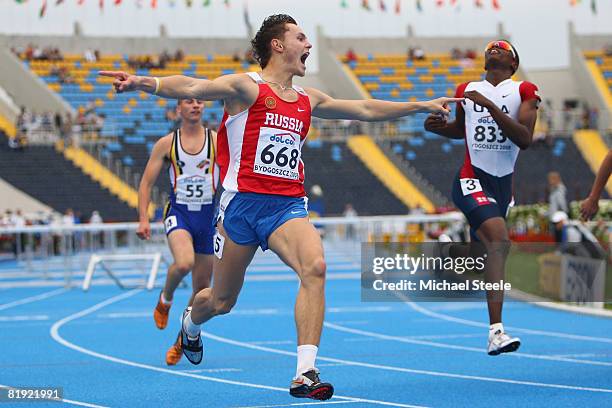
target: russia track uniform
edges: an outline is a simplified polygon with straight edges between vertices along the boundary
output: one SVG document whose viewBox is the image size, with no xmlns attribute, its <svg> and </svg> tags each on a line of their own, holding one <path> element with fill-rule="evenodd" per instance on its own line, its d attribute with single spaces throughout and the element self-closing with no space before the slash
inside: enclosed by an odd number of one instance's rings
<svg viewBox="0 0 612 408">
<path fill-rule="evenodd" d="M 304 167 L 301 157 L 301 150 L 309 129 L 311 118 L 310 99 L 302 88 L 294 86 L 299 98 L 294 102 L 287 102 L 278 97 L 257 73 L 249 73 L 250 78 L 259 85 L 259 93 L 255 102 L 250 108 L 232 116 L 225 113 L 218 134 L 218 162 L 221 169 L 223 192 L 220 199 L 219 210 L 215 220 L 222 222 L 227 233 L 234 242 L 243 245 L 258 245 L 266 251 L 268 238 L 278 227 L 290 219 L 307 217 L 307 200 L 304 189 Z"/>
</svg>

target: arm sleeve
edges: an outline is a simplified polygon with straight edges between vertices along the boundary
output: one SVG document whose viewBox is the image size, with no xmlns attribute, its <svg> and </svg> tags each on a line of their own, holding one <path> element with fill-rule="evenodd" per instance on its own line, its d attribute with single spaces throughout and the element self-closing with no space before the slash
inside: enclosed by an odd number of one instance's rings
<svg viewBox="0 0 612 408">
<path fill-rule="evenodd" d="M 523 81 L 520 85 L 519 90 L 522 102 L 524 102 L 533 99 L 537 99 L 538 103 L 542 101 L 538 91 L 538 87 L 532 83 L 527 81 Z"/>
</svg>

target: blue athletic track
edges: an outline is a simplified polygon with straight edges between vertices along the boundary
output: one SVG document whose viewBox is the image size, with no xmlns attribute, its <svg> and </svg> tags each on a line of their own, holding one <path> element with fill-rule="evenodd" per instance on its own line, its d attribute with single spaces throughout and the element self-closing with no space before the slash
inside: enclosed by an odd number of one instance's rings
<svg viewBox="0 0 612 408">
<path fill-rule="evenodd" d="M 162 332 L 155 327 L 152 316 L 159 290 L 119 289 L 98 270 L 92 288 L 86 293 L 79 288 L 63 289 L 65 261 L 45 261 L 45 276 L 35 271 L 43 265 L 34 261 L 34 273 L 25 273 L 25 266 L 14 262 L 0 263 L 0 385 L 16 387 L 63 387 L 64 402 L 35 403 L 36 407 L 80 406 L 97 407 L 295 407 L 311 405 L 429 407 L 612 407 L 612 319 L 560 311 L 520 302 L 508 302 L 505 307 L 505 327 L 510 333 L 521 337 L 523 343 L 518 353 L 491 357 L 486 354 L 487 315 L 484 303 L 365 303 L 360 301 L 359 252 L 337 245 L 326 245 L 328 268 L 326 321 L 317 362 L 323 380 L 334 383 L 337 396 L 326 402 L 292 399 L 287 388 L 295 370 L 296 343 L 293 306 L 298 284 L 291 271 L 270 253 L 257 254 L 237 305 L 230 314 L 213 319 L 203 326 L 205 353 L 203 364 L 194 367 L 184 357 L 176 367 L 166 367 L 164 358 L 177 333 L 180 315 L 191 289 L 178 288 L 168 328 Z M 120 277 L 135 274 L 126 263 Z M 83 274 L 74 274 L 72 283 L 79 284 Z M 0 408 L 27 404 L 0 403 Z M 86 264 L 86 259 L 75 259 L 75 264 Z"/>
</svg>

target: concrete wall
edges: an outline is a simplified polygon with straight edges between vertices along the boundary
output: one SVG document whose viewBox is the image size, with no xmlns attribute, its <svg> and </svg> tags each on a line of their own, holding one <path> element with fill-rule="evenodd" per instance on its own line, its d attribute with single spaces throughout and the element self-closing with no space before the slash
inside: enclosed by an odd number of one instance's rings
<svg viewBox="0 0 612 408">
<path fill-rule="evenodd" d="M 21 209 L 23 213 L 35 213 L 39 211 L 49 212 L 53 210 L 50 207 L 33 198 L 0 178 L 0 195 L 3 199 L 0 202 L 0 213 L 4 214 L 7 209 L 14 211 L 17 209 Z"/>
<path fill-rule="evenodd" d="M 586 61 L 583 55 L 583 51 L 597 49 L 599 49 L 610 42 L 610 36 L 580 36 L 575 33 L 573 25 L 569 22 L 570 48 L 570 71 L 578 94 L 592 106 L 596 106 L 600 112 L 599 127 L 601 131 L 612 128 L 612 112 L 610 112 L 604 97 L 595 83 L 586 65 Z"/>
<path fill-rule="evenodd" d="M 43 81 L 23 66 L 22 62 L 16 57 L 6 48 L 0 47 L 0 80 L 0 84 L 11 96 L 16 104 L 26 106 L 38 112 L 46 111 L 57 112 L 66 112 L 73 109 L 68 104 L 46 86 Z"/>
<path fill-rule="evenodd" d="M 188 54 L 233 54 L 236 50 L 242 55 L 251 46 L 246 38 L 170 38 L 166 36 L 164 26 L 160 26 L 160 36 L 155 38 L 147 37 L 128 37 L 124 38 L 110 37 L 86 37 L 79 34 L 78 23 L 75 27 L 75 34 L 70 36 L 34 36 L 12 35 L 0 35 L 0 46 L 13 47 L 25 47 L 31 43 L 42 47 L 49 46 L 59 48 L 62 52 L 82 54 L 87 49 L 98 50 L 102 53 L 113 54 L 121 53 L 136 54 L 159 53 L 164 50 L 172 52 L 180 48 Z"/>
<path fill-rule="evenodd" d="M 473 48 L 478 52 L 484 50 L 487 43 L 494 39 L 492 36 L 454 36 L 428 37 L 414 35 L 415 31 L 412 26 L 406 26 L 406 36 L 390 38 L 374 38 L 370 37 L 356 38 L 341 38 L 333 37 L 327 38 L 327 47 L 337 55 L 344 55 L 350 47 L 358 54 L 375 53 L 377 52 L 389 54 L 393 53 L 398 54 L 406 54 L 409 47 L 420 46 L 428 53 L 437 53 L 450 52 L 451 49 L 457 47 L 461 49 Z M 510 40 L 510 36 L 504 33 L 504 26 L 500 23 L 497 27 L 496 37 L 505 38 Z"/>
</svg>

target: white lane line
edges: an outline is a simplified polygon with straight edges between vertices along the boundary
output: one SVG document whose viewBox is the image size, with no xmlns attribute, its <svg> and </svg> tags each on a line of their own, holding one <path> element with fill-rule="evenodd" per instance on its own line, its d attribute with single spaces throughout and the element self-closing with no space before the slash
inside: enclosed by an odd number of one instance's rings
<svg viewBox="0 0 612 408">
<path fill-rule="evenodd" d="M 413 338 L 388 335 L 374 332 L 350 328 L 335 324 L 325 322 L 324 326 L 343 332 L 360 335 L 367 337 L 393 341 L 411 344 L 416 344 L 426 346 L 474 352 L 481 354 L 486 353 L 484 347 L 480 348 L 456 345 L 415 339 Z M 589 360 L 583 360 L 563 357 L 531 354 L 516 352 L 511 353 L 506 353 L 505 356 L 511 357 L 532 359 L 574 363 L 587 365 L 608 366 L 612 366 L 612 362 L 608 362 Z"/>
<path fill-rule="evenodd" d="M 63 293 L 69 289 L 63 288 L 62 289 L 58 289 L 47 292 L 33 296 L 28 297 L 18 300 L 3 304 L 0 304 L 0 311 L 8 309 L 17 306 L 49 298 Z"/>
<path fill-rule="evenodd" d="M 87 407 L 94 408 L 108 408 L 110 407 L 95 404 L 78 401 L 62 398 L 64 399 L 48 399 L 51 402 L 64 402 L 69 404 Z M 0 388 L 13 389 L 20 389 L 18 388 L 0 384 Z M 39 399 L 41 400 L 37 400 L 37 402 L 42 402 L 46 400 L 46 399 Z"/>
<path fill-rule="evenodd" d="M 41 280 L 29 281 L 7 282 L 0 283 L 0 289 L 9 288 L 55 287 L 65 286 L 65 281 L 63 280 Z M 297 282 L 298 279 L 295 273 L 289 274 L 273 274 L 249 276 L 245 276 L 245 281 L 256 282 Z M 360 273 L 329 273 L 325 276 L 328 281 L 337 280 L 359 280 L 361 276 Z M 114 286 L 117 284 L 112 279 L 106 278 L 97 278 L 92 281 L 92 285 L 101 286 Z M 128 278 L 122 279 L 122 283 L 127 286 L 136 286 L 144 284 L 142 278 Z M 75 280 L 74 283 L 79 284 L 82 280 Z M 158 280 L 160 282 L 161 276 Z"/>
<path fill-rule="evenodd" d="M 197 374 L 171 370 L 165 368 L 153 366 L 115 357 L 96 352 L 77 345 L 66 340 L 59 335 L 59 329 L 65 324 L 94 312 L 106 306 L 130 297 L 142 291 L 142 289 L 135 289 L 110 298 L 81 311 L 68 316 L 54 323 L 50 330 L 50 334 L 53 340 L 66 347 L 81 353 L 86 354 L 101 359 L 129 366 L 168 374 L 175 375 L 231 385 L 282 392 L 283 394 L 287 394 L 287 388 L 276 387 L 272 386 L 230 380 L 206 376 Z M 422 406 L 353 397 L 334 395 L 333 398 L 357 402 L 361 402 L 379 405 L 407 408 L 427 408 Z"/>
<path fill-rule="evenodd" d="M 293 315 L 294 311 L 290 309 L 268 308 L 243 309 L 239 308 L 231 311 L 231 315 L 240 316 L 252 316 L 256 315 L 269 316 Z M 326 313 L 332 314 L 345 313 L 366 313 L 370 312 L 377 313 L 392 311 L 393 309 L 389 307 L 367 307 L 331 307 L 326 309 Z M 125 318 L 148 318 L 151 316 L 151 312 L 147 310 L 145 311 L 123 312 L 101 313 L 96 315 L 97 318 L 108 318 L 112 319 Z"/>
<path fill-rule="evenodd" d="M 202 372 L 211 373 L 232 372 L 240 372 L 244 371 L 242 369 L 232 368 L 215 368 L 217 369 L 210 368 L 212 369 L 208 369 L 188 370 L 178 370 L 180 371 L 188 373 L 198 373 Z"/>
<path fill-rule="evenodd" d="M 366 363 L 362 362 L 318 356 L 318 360 L 368 368 L 391 371 L 440 377 L 443 377 L 490 382 L 523 385 L 548 388 L 595 392 L 608 393 L 612 393 L 612 389 L 589 387 L 537 382 L 491 377 L 469 375 L 414 369 L 399 367 Z M 291 356 L 296 356 L 296 353 L 288 351 L 259 346 L 214 335 L 204 331 L 201 336 L 224 343 L 246 348 L 272 353 Z"/>
<path fill-rule="evenodd" d="M 49 316 L 47 315 L 21 315 L 17 316 L 0 316 L 0 322 L 26 321 L 40 321 L 49 320 Z"/>
<path fill-rule="evenodd" d="M 233 408 L 270 408 L 285 407 L 308 406 L 315 405 L 319 406 L 323 405 L 342 404 L 352 404 L 360 402 L 358 401 L 322 401 L 318 402 L 294 403 L 290 404 L 272 405 L 245 406 L 241 406 Z"/>
<path fill-rule="evenodd" d="M 608 343 L 612 344 L 612 338 L 579 335 L 549 331 L 536 330 L 510 326 L 505 326 L 505 328 L 512 331 L 557 338 L 562 338 L 575 340 Z M 475 327 L 483 327 L 488 329 L 489 325 L 485 323 L 468 320 L 447 315 L 440 313 L 434 312 L 419 305 L 410 300 L 408 297 L 402 294 L 397 294 L 404 302 L 414 310 L 425 315 L 439 319 Z"/>
</svg>

